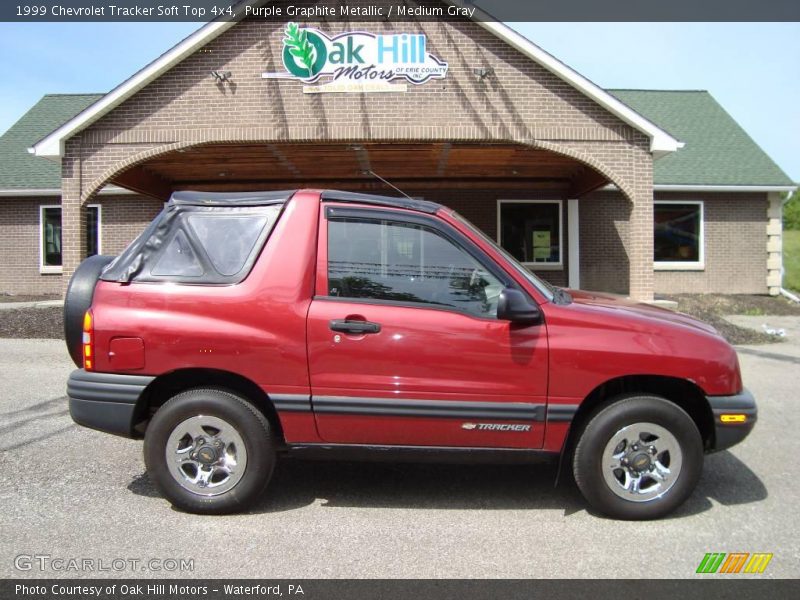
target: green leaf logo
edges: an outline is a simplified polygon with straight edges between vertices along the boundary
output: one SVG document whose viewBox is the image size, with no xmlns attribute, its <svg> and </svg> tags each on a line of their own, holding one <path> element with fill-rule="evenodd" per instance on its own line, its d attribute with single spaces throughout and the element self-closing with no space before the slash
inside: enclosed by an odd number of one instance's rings
<svg viewBox="0 0 800 600">
<path fill-rule="evenodd" d="M 284 42 L 284 64 L 290 72 L 299 77 L 306 78 L 314 77 L 323 67 L 327 59 L 324 41 L 320 39 L 317 35 L 299 27 L 296 23 L 291 22 L 286 26 Z"/>
</svg>

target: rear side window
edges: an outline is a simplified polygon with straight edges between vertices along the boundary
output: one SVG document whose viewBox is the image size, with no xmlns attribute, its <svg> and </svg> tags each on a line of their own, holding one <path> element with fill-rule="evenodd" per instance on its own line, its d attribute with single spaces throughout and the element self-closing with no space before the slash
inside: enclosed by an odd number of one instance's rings
<svg viewBox="0 0 800 600">
<path fill-rule="evenodd" d="M 204 274 L 204 269 L 192 247 L 183 231 L 178 230 L 171 240 L 166 246 L 160 257 L 151 270 L 151 274 L 157 276 L 199 277 Z"/>
<path fill-rule="evenodd" d="M 232 206 L 176 205 L 167 207 L 157 219 L 102 275 L 103 279 L 118 281 L 165 282 L 205 284 L 231 284 L 240 282 L 247 276 L 277 221 L 283 207 L 283 203 L 259 206 Z"/>
<path fill-rule="evenodd" d="M 329 296 L 426 304 L 448 307 L 482 317 L 496 317 L 497 301 L 504 285 L 462 248 L 432 229 L 416 223 L 350 218 L 329 219 L 328 230 L 328 273 Z"/>
<path fill-rule="evenodd" d="M 253 215 L 245 216 L 198 214 L 188 216 L 188 221 L 198 240 L 209 257 L 213 267 L 221 274 L 225 276 L 232 276 L 240 272 L 255 246 L 268 221 L 266 216 Z"/>
</svg>

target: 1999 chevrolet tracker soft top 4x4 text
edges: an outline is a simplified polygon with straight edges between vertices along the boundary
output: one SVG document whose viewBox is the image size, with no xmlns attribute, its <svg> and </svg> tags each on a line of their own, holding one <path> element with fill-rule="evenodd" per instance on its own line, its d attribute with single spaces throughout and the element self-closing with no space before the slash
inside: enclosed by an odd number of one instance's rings
<svg viewBox="0 0 800 600">
<path fill-rule="evenodd" d="M 570 465 L 580 490 L 591 505 L 607 515 L 627 519 L 659 518 L 688 498 L 701 475 L 704 453 L 727 448 L 747 437 L 756 420 L 755 401 L 742 385 L 736 352 L 713 328 L 682 314 L 612 296 L 555 288 L 541 281 L 454 211 L 430 202 L 329 191 L 231 193 L 176 192 L 159 216 L 120 256 L 87 258 L 72 277 L 64 304 L 67 346 L 79 367 L 68 380 L 71 417 L 79 424 L 122 436 L 142 438 L 148 474 L 174 506 L 197 513 L 224 513 L 246 509 L 263 494 L 280 454 L 308 456 L 430 455 L 504 461 L 558 453 Z"/>
</svg>

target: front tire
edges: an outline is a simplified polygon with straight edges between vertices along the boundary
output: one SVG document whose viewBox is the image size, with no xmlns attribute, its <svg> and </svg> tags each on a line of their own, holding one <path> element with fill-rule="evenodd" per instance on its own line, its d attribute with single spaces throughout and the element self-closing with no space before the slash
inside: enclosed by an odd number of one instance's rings
<svg viewBox="0 0 800 600">
<path fill-rule="evenodd" d="M 666 399 L 656 396 L 635 395 L 620 397 L 592 416 L 579 436 L 573 459 L 573 473 L 579 489 L 592 507 L 611 517 L 627 520 L 642 520 L 659 518 L 671 512 L 686 500 L 696 486 L 702 471 L 703 459 L 703 445 L 700 433 L 692 418 L 682 409 Z"/>
<path fill-rule="evenodd" d="M 269 482 L 275 465 L 275 445 L 269 422 L 261 412 L 243 398 L 225 391 L 210 389 L 194 389 L 176 395 L 157 410 L 147 429 L 144 444 L 144 456 L 148 473 L 160 491 L 176 508 L 197 514 L 225 514 L 245 510 L 260 498 Z"/>
</svg>

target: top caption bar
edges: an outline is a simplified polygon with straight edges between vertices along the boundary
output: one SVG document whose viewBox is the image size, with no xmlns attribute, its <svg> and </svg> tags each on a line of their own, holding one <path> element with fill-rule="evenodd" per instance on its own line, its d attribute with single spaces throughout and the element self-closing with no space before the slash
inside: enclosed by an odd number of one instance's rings
<svg viewBox="0 0 800 600">
<path fill-rule="evenodd" d="M 294 2 L 290 0 L 269 1 L 193 0 L 160 1 L 156 0 L 43 0 L 28 2 L 21 0 L 5 0 L 0 5 L 0 22 L 166 22 L 258 19 L 277 22 L 295 21 L 362 22 L 389 21 L 399 22 L 420 21 L 496 20 L 506 22 L 550 21 L 555 22 L 660 22 L 739 22 L 800 21 L 800 0 L 460 0 L 449 1 L 435 0 L 302 0 Z"/>
</svg>

